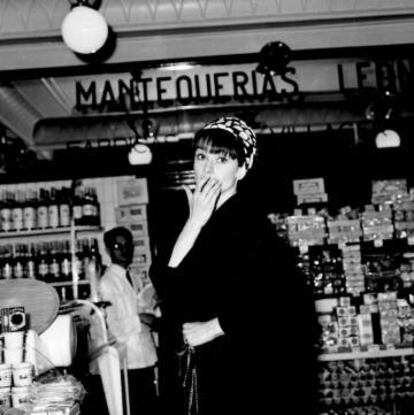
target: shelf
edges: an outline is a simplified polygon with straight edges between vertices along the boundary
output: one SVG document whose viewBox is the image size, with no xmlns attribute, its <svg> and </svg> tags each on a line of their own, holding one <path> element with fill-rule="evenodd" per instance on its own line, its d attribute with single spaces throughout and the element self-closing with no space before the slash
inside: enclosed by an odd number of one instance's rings
<svg viewBox="0 0 414 415">
<path fill-rule="evenodd" d="M 7 239 L 8 241 L 11 239 L 16 239 L 24 237 L 30 237 L 47 236 L 59 234 L 69 234 L 71 229 L 70 227 L 60 227 L 56 228 L 52 228 L 31 230 L 16 231 L 6 232 L 0 232 L 0 239 Z M 75 233 L 94 233 L 101 232 L 102 228 L 95 226 L 75 226 Z"/>
<path fill-rule="evenodd" d="M 47 283 L 50 285 L 56 287 L 72 286 L 73 284 L 73 282 L 71 281 L 65 281 L 63 282 L 55 282 Z M 86 280 L 81 280 L 79 281 L 78 281 L 77 285 L 86 285 L 90 284 L 90 282 Z"/>
<path fill-rule="evenodd" d="M 345 360 L 366 359 L 377 358 L 396 357 L 412 355 L 414 354 L 414 348 L 398 348 L 394 349 L 390 349 L 370 351 L 360 351 L 340 353 L 324 353 L 318 356 L 318 361 L 332 361 Z"/>
</svg>

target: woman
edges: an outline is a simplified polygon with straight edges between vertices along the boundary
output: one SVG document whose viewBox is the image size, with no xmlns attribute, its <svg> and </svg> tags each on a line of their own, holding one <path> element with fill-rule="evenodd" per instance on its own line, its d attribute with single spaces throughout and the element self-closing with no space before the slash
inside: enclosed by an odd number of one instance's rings
<svg viewBox="0 0 414 415">
<path fill-rule="evenodd" d="M 157 219 L 163 236 L 158 238 L 158 253 L 151 272 L 154 284 L 163 302 L 163 316 L 168 335 L 166 357 L 171 348 L 179 349 L 184 342 L 192 353 L 190 365 L 195 364 L 197 377 L 193 379 L 190 409 L 203 415 L 235 414 L 239 411 L 253 410 L 257 413 L 290 407 L 289 413 L 297 413 L 299 400 L 308 404 L 307 413 L 312 413 L 314 380 L 313 359 L 314 326 L 311 301 L 285 244 L 278 239 L 265 218 L 254 205 L 254 201 L 243 201 L 238 192 L 238 184 L 252 168 L 256 150 L 256 138 L 253 130 L 237 117 L 225 117 L 208 124 L 196 134 L 194 142 L 194 166 L 196 186 L 193 193 L 188 190 L 175 203 L 169 203 L 168 221 L 162 223 Z M 166 376 L 170 378 L 176 367 L 172 364 L 166 367 Z M 184 373 L 189 368 L 184 364 Z M 170 388 L 171 397 L 175 390 Z"/>
</svg>

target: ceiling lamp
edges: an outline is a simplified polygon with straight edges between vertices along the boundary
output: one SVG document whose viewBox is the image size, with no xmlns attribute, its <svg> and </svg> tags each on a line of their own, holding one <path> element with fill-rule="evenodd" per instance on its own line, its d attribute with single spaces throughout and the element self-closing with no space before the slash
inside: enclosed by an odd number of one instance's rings
<svg viewBox="0 0 414 415">
<path fill-rule="evenodd" d="M 280 41 L 268 42 L 260 51 L 258 61 L 260 62 L 256 68 L 256 71 L 263 74 L 278 75 L 283 75 L 286 71 L 287 66 L 291 59 L 291 49 L 284 43 Z"/>
<path fill-rule="evenodd" d="M 379 149 L 384 148 L 392 148 L 399 147 L 401 143 L 400 137 L 398 133 L 396 131 L 389 129 L 388 129 L 378 133 L 375 139 L 375 143 L 377 148 Z"/>
<path fill-rule="evenodd" d="M 128 160 L 131 165 L 146 165 L 151 163 L 152 159 L 152 153 L 150 149 L 146 144 L 142 144 L 138 143 L 133 146 L 130 150 L 128 154 Z"/>
<path fill-rule="evenodd" d="M 70 49 L 77 53 L 84 54 L 91 54 L 97 52 L 106 42 L 108 35 L 108 26 L 106 21 L 102 14 L 92 8 L 87 0 L 77 0 L 70 11 L 65 17 L 61 26 L 61 31 L 64 42 Z"/>
</svg>

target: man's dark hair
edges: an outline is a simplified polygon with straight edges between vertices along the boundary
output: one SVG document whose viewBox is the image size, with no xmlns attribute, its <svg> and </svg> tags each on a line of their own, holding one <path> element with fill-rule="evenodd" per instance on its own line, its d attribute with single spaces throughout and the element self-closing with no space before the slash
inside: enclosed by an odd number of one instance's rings
<svg viewBox="0 0 414 415">
<path fill-rule="evenodd" d="M 132 244 L 133 243 L 133 239 L 132 234 L 127 228 L 123 227 L 115 227 L 105 232 L 103 237 L 104 243 L 107 249 L 111 249 L 113 246 L 115 242 L 117 236 L 123 236 L 128 242 Z"/>
</svg>

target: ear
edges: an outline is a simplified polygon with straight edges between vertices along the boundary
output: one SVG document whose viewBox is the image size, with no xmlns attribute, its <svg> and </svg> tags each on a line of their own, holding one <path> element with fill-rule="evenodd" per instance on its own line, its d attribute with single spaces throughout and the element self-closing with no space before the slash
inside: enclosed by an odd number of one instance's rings
<svg viewBox="0 0 414 415">
<path fill-rule="evenodd" d="M 245 176 L 247 172 L 245 164 L 242 165 L 244 166 L 239 167 L 237 172 L 236 175 L 236 176 L 239 181 L 243 179 Z"/>
</svg>

